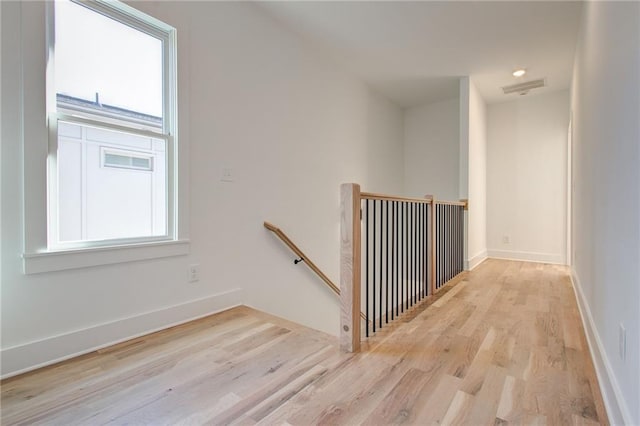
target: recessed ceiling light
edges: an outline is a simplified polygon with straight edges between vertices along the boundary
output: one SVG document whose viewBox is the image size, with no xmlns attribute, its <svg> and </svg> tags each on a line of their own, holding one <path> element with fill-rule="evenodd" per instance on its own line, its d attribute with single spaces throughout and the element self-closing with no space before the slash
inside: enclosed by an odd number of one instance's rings
<svg viewBox="0 0 640 426">
<path fill-rule="evenodd" d="M 523 77 L 521 76 L 525 75 L 526 71 L 525 69 L 517 69 L 512 73 L 514 77 Z"/>
</svg>

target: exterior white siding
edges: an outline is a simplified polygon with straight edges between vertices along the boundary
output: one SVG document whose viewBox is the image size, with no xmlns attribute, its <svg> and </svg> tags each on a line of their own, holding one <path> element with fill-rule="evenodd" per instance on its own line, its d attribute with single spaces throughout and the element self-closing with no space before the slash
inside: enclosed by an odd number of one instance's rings
<svg viewBox="0 0 640 426">
<path fill-rule="evenodd" d="M 163 140 L 110 131 L 61 122 L 59 126 L 58 169 L 59 188 L 58 201 L 60 222 L 59 229 L 61 242 L 87 240 L 91 241 L 120 238 L 167 235 L 166 204 L 166 167 L 165 144 Z M 139 164 L 149 163 L 149 170 L 130 165 L 105 162 L 105 156 L 110 154 L 122 159 L 135 158 Z"/>
</svg>

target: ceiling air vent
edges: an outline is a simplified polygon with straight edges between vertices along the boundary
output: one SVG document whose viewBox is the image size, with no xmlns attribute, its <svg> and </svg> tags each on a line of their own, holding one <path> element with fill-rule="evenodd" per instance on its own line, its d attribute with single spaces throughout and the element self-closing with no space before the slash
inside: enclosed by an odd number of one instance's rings
<svg viewBox="0 0 640 426">
<path fill-rule="evenodd" d="M 537 79 L 539 80 L 534 80 L 522 83 L 502 87 L 504 94 L 517 93 L 521 95 L 525 95 L 532 89 L 543 87 L 546 85 L 545 79 Z"/>
</svg>

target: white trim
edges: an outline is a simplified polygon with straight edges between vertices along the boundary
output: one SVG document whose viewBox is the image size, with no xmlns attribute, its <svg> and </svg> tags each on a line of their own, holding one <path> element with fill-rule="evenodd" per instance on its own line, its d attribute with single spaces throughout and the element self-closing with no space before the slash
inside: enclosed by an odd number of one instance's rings
<svg viewBox="0 0 640 426">
<path fill-rule="evenodd" d="M 133 28 L 144 32 L 152 36 L 159 38 L 163 38 L 166 34 L 175 30 L 173 27 L 162 21 L 140 11 L 120 1 L 106 0 L 70 0 L 74 2 L 113 19 L 121 22 Z"/>
<path fill-rule="evenodd" d="M 530 262 L 545 263 L 558 264 L 565 265 L 565 260 L 563 254 L 554 254 L 506 250 L 500 250 L 488 249 L 488 257 L 492 258 L 525 261 Z"/>
<path fill-rule="evenodd" d="M 109 322 L 66 333 L 36 341 L 3 349 L 1 353 L 2 362 L 0 376 L 3 379 L 68 359 L 138 337 L 214 314 L 242 304 L 245 292 L 241 289 L 234 289 L 229 291 L 204 298 Z"/>
<path fill-rule="evenodd" d="M 117 120 L 119 123 L 104 120 L 102 116 L 95 115 L 95 118 L 90 118 L 62 112 L 53 112 L 49 114 L 50 125 L 54 122 L 62 121 L 63 123 L 73 124 L 85 127 L 90 127 L 107 131 L 120 133 L 131 134 L 142 137 L 147 138 L 162 139 L 167 141 L 170 139 L 171 135 L 158 132 L 139 127 L 127 126 L 119 124 L 122 120 Z M 56 138 L 58 137 L 56 132 L 53 136 Z"/>
<path fill-rule="evenodd" d="M 464 268 L 467 272 L 472 270 L 479 265 L 485 260 L 487 259 L 487 250 L 484 250 L 464 262 Z"/>
<path fill-rule="evenodd" d="M 571 267 L 571 279 L 576 297 L 592 359 L 595 369 L 604 404 L 611 425 L 629 425 L 634 424 L 631 414 L 627 406 L 622 392 L 614 374 L 593 318 L 590 308 L 575 270 Z"/>
<path fill-rule="evenodd" d="M 31 274 L 81 268 L 151 259 L 190 254 L 190 240 L 178 240 L 176 241 L 168 241 L 148 242 L 115 246 L 81 248 L 75 249 L 29 253 L 23 254 L 23 265 L 25 274 Z"/>
</svg>

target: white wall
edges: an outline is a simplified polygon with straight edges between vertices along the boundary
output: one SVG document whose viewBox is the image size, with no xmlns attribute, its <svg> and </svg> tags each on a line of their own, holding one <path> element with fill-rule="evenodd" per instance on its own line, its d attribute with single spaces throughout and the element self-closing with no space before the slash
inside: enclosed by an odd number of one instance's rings
<svg viewBox="0 0 640 426">
<path fill-rule="evenodd" d="M 22 160 L 20 100 L 22 87 L 37 90 L 41 85 L 28 81 L 37 71 L 26 73 L 23 87 L 19 85 L 21 48 L 38 46 L 41 21 L 28 22 L 23 34 L 36 40 L 20 40 L 20 7 L 43 8 L 39 3 L 2 3 L 2 337 L 3 375 L 237 304 L 244 303 L 335 334 L 338 330 L 339 303 L 333 294 L 301 264 L 293 266 L 293 255 L 261 225 L 266 219 L 282 227 L 335 282 L 339 272 L 339 184 L 351 181 L 360 183 L 366 191 L 398 193 L 403 189 L 402 110 L 370 91 L 364 84 L 341 71 L 248 3 L 191 2 L 139 2 L 135 6 L 178 28 L 179 53 L 180 141 L 188 144 L 188 161 L 182 160 L 188 169 L 190 255 L 33 275 L 22 275 L 22 194 L 31 191 L 29 179 L 22 189 Z M 187 283 L 187 266 L 199 262 L 201 279 L 198 283 Z M 232 168 L 235 182 L 220 182 L 221 167 Z"/>
<path fill-rule="evenodd" d="M 567 134 L 569 119 L 569 91 L 561 91 L 533 97 L 521 97 L 511 101 L 490 105 L 488 109 L 487 188 L 487 243 L 489 256 L 493 257 L 557 263 L 565 263 L 566 251 L 566 212 Z M 508 237 L 508 242 L 503 242 L 503 237 Z"/>
<path fill-rule="evenodd" d="M 404 113 L 404 173 L 405 195 L 415 197 L 422 197 L 427 194 L 434 195 L 437 199 L 454 201 L 458 200 L 459 186 L 459 100 L 455 98 L 406 109 Z"/>
<path fill-rule="evenodd" d="M 640 424 L 640 161 L 640 2 L 586 2 L 583 7 L 582 27 L 575 59 L 571 96 L 573 139 L 573 261 L 574 280 L 611 422 L 615 424 Z M 626 330 L 626 360 L 621 359 L 619 352 L 619 327 L 622 322 Z"/>
<path fill-rule="evenodd" d="M 465 269 L 472 269 L 484 260 L 487 256 L 486 228 L 487 224 L 486 194 L 487 158 L 487 119 L 485 103 L 470 77 L 462 77 L 460 82 L 460 171 L 459 198 L 468 199 L 469 207 L 467 214 L 465 226 L 466 239 L 465 254 Z"/>
</svg>

